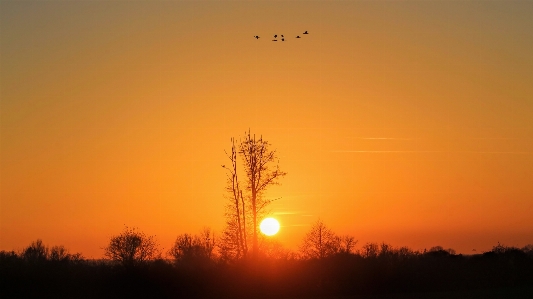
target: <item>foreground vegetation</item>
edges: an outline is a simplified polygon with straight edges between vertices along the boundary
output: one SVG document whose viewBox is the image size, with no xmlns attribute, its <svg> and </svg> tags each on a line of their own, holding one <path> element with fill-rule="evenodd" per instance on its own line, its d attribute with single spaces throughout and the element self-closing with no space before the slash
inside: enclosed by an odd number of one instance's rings
<svg viewBox="0 0 533 299">
<path fill-rule="evenodd" d="M 48 247 L 38 240 L 20 252 L 0 251 L 0 294 L 5 298 L 181 298 L 334 298 L 338 296 L 353 296 L 357 298 L 408 298 L 415 292 L 419 298 L 450 298 L 445 294 L 467 298 L 486 297 L 486 295 L 517 298 L 530 298 L 533 293 L 533 245 L 528 245 L 521 249 L 497 244 L 491 251 L 474 255 L 457 255 L 451 250 L 435 247 L 425 252 L 414 251 L 405 247 L 395 248 L 387 244 L 366 244 L 357 251 L 337 251 L 322 257 L 310 257 L 287 254 L 275 258 L 263 255 L 254 260 L 225 260 L 214 254 L 208 256 L 199 251 L 194 254 L 174 248 L 173 259 L 156 258 L 135 263 L 123 263 L 111 260 L 86 260 L 79 254 L 71 254 L 61 246 Z"/>
</svg>

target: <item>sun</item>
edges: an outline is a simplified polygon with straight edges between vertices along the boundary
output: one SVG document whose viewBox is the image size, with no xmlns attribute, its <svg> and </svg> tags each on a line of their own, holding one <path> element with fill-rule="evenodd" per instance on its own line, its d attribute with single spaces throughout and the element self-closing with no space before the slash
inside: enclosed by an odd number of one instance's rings
<svg viewBox="0 0 533 299">
<path fill-rule="evenodd" d="M 278 232 L 280 228 L 280 224 L 279 223 L 276 219 L 272 218 L 266 218 L 261 222 L 260 227 L 260 229 L 262 233 L 268 236 L 270 236 L 274 235 Z"/>
</svg>

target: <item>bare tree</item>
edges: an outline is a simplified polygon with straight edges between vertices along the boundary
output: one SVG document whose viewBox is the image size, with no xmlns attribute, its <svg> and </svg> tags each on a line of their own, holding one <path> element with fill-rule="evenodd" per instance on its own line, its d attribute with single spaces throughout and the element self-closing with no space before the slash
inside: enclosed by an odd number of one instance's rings
<svg viewBox="0 0 533 299">
<path fill-rule="evenodd" d="M 222 233 L 221 237 L 218 240 L 217 245 L 220 256 L 221 259 L 226 261 L 238 259 L 246 256 L 246 251 L 242 251 L 242 247 L 241 239 L 239 239 L 239 235 L 243 232 L 239 230 L 237 223 L 236 218 L 231 212 L 226 212 L 227 221 L 226 226 Z"/>
<path fill-rule="evenodd" d="M 62 245 L 57 245 L 59 246 L 52 246 L 50 249 L 49 254 L 49 258 L 51 261 L 60 262 L 78 262 L 83 261 L 84 257 L 81 253 L 75 253 L 73 254 L 69 252 L 69 250 Z"/>
<path fill-rule="evenodd" d="M 211 260 L 215 244 L 215 237 L 210 228 L 204 228 L 199 235 L 195 235 L 183 234 L 178 236 L 174 244 L 169 251 L 169 254 L 174 258 L 176 262 L 206 262 Z"/>
<path fill-rule="evenodd" d="M 37 240 L 33 242 L 27 247 L 23 249 L 20 255 L 22 258 L 30 263 L 42 263 L 46 261 L 59 262 L 78 262 L 84 259 L 81 253 L 77 253 L 73 254 L 69 253 L 68 249 L 62 245 L 49 247 L 44 244 L 41 239 L 37 239 Z"/>
<path fill-rule="evenodd" d="M 308 233 L 306 234 L 300 247 L 300 252 L 304 258 L 324 258 L 340 252 L 341 248 L 341 243 L 342 241 L 340 237 L 336 236 L 334 232 L 330 229 L 319 219 L 313 225 Z"/>
<path fill-rule="evenodd" d="M 342 253 L 346 253 L 349 254 L 354 253 L 354 248 L 358 241 L 352 236 L 348 235 L 345 235 L 340 237 L 340 250 L 338 250 Z"/>
<path fill-rule="evenodd" d="M 60 245 L 61 246 L 53 246 L 50 250 L 49 256 L 50 260 L 55 261 L 61 261 L 68 260 L 69 255 L 68 252 L 68 251 L 64 246 Z"/>
<path fill-rule="evenodd" d="M 227 154 L 232 164 L 231 168 L 225 167 L 228 171 L 228 185 L 227 189 L 230 194 L 231 207 L 229 209 L 226 233 L 231 235 L 226 238 L 238 244 L 232 246 L 237 252 L 237 257 L 246 256 L 248 249 L 248 243 L 247 239 L 251 234 L 252 244 L 252 253 L 254 258 L 257 258 L 258 250 L 258 220 L 261 214 L 272 200 L 267 200 L 263 196 L 268 187 L 274 185 L 279 184 L 279 179 L 287 174 L 279 169 L 279 163 L 276 151 L 270 149 L 270 143 L 261 137 L 257 138 L 248 131 L 238 145 L 234 144 L 236 140 L 232 139 L 232 147 L 231 154 Z M 240 183 L 238 175 L 238 166 L 242 164 L 246 175 L 246 184 Z M 251 233 L 249 231 L 248 218 L 251 223 Z M 244 194 L 241 186 L 245 185 Z M 242 159 L 239 165 L 238 156 Z"/>
<path fill-rule="evenodd" d="M 247 189 L 249 192 L 249 198 L 253 228 L 252 229 L 253 255 L 257 258 L 258 248 L 258 216 L 271 201 L 265 200 L 262 196 L 268 187 L 272 185 L 278 184 L 278 179 L 287 174 L 279 169 L 279 164 L 272 165 L 278 162 L 276 151 L 270 149 L 270 143 L 263 139 L 261 135 L 257 140 L 254 134 L 252 137 L 249 130 L 244 139 L 240 144 L 239 152 L 242 156 L 247 177 Z"/>
<path fill-rule="evenodd" d="M 379 255 L 380 251 L 379 246 L 377 243 L 367 243 L 361 248 L 360 253 L 361 256 L 367 258 L 375 258 Z"/>
<path fill-rule="evenodd" d="M 142 232 L 138 231 L 134 228 L 130 228 L 126 227 L 123 232 L 119 235 L 111 237 L 110 243 L 103 249 L 105 250 L 104 255 L 109 258 L 122 264 L 127 267 L 131 267 L 139 264 L 145 261 L 155 259 L 160 257 L 160 251 L 158 247 L 159 246 L 155 239 L 155 236 L 147 236 Z"/>
<path fill-rule="evenodd" d="M 222 248 L 225 255 L 231 255 L 236 258 L 240 258 L 242 256 L 246 256 L 248 249 L 247 245 L 246 226 L 246 213 L 244 197 L 239 183 L 238 174 L 238 163 L 237 150 L 234 137 L 231 140 L 232 144 L 231 153 L 226 153 L 231 162 L 231 169 L 223 165 L 223 167 L 228 171 L 227 178 L 227 185 L 226 189 L 229 195 L 229 203 L 226 209 L 227 220 L 226 225 L 227 227 L 223 235 L 222 242 Z"/>
<path fill-rule="evenodd" d="M 33 263 L 39 263 L 43 262 L 47 260 L 49 256 L 49 248 L 43 244 L 42 240 L 40 239 L 35 240 L 37 241 L 32 242 L 29 246 L 22 250 L 21 257 L 28 262 Z"/>
</svg>

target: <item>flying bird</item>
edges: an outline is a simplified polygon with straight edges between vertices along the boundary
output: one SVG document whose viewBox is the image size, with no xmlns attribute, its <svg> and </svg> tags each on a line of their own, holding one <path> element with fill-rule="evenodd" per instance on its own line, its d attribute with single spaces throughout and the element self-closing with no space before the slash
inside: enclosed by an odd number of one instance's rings
<svg viewBox="0 0 533 299">
<path fill-rule="evenodd" d="M 271 40 L 273 41 L 278 41 L 278 36 L 279 35 L 275 34 L 272 36 L 275 38 Z M 285 39 L 283 33 L 282 35 L 281 33 L 280 38 L 282 42 L 286 40 Z M 261 36 L 255 35 L 254 38 L 259 39 L 260 37 Z M 307 30 L 306 31 L 302 33 L 305 34 L 309 34 Z M 299 35 L 297 35 L 296 38 L 303 38 Z"/>
</svg>

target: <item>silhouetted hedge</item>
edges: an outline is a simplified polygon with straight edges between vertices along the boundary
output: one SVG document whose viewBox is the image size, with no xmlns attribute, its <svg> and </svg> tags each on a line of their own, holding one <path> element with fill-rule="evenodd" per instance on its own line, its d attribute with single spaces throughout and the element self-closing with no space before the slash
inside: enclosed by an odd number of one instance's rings
<svg viewBox="0 0 533 299">
<path fill-rule="evenodd" d="M 147 261 L 137 267 L 127 268 L 115 263 L 77 258 L 53 259 L 46 255 L 42 258 L 5 251 L 0 252 L 0 293 L 2 298 L 307 298 L 339 296 L 362 296 L 366 298 L 388 294 L 401 294 L 468 291 L 473 290 L 518 290 L 527 297 L 533 293 L 533 251 L 527 246 L 521 249 L 498 245 L 488 252 L 469 256 L 452 254 L 449 250 L 435 250 L 423 253 L 410 250 L 406 248 L 395 249 L 385 246 L 370 255 L 359 253 L 342 253 L 320 259 L 263 259 L 255 262 L 245 261 L 223 262 L 202 260 L 201 264 L 187 263 L 176 263 L 164 260 Z"/>
</svg>

